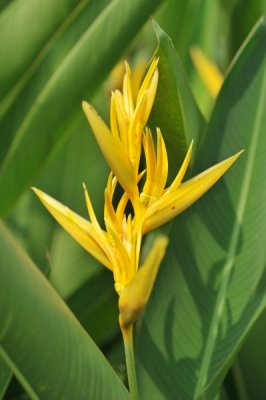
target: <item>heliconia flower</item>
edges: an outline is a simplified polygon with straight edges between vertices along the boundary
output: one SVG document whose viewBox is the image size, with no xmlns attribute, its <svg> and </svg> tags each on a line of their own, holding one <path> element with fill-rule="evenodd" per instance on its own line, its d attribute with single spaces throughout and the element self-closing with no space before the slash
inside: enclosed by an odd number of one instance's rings
<svg viewBox="0 0 266 400">
<path fill-rule="evenodd" d="M 111 169 L 104 194 L 104 230 L 100 225 L 94 212 L 89 194 L 84 184 L 85 199 L 89 217 L 88 221 L 35 187 L 33 190 L 48 210 L 63 228 L 84 248 L 103 265 L 113 272 L 115 288 L 120 297 L 119 303 L 121 327 L 132 324 L 144 307 L 150 295 L 158 269 L 166 250 L 168 239 L 163 235 L 159 235 L 140 269 L 139 264 L 142 239 L 144 234 L 162 225 L 185 210 L 204 194 L 227 170 L 239 156 L 241 152 L 215 165 L 193 178 L 182 183 L 190 161 L 192 150 L 192 142 L 181 167 L 172 183 L 166 187 L 168 176 L 168 161 L 167 152 L 162 133 L 158 127 L 156 147 L 150 130 L 146 126 L 154 100 L 158 81 L 158 59 L 154 59 L 136 96 L 133 95 L 130 68 L 126 63 L 126 72 L 123 83 L 123 92 L 114 91 L 111 101 L 111 130 L 88 103 L 83 102 L 83 108 L 104 156 Z M 124 191 L 116 206 L 114 206 L 113 198 L 118 182 Z M 145 169 L 140 169 L 140 157 L 143 150 L 145 161 Z M 129 202 L 133 209 L 131 213 L 126 212 Z"/>
<path fill-rule="evenodd" d="M 207 58 L 199 47 L 193 46 L 190 50 L 191 56 L 194 64 L 203 82 L 207 88 L 212 97 L 215 98 L 217 95 L 222 85 L 223 81 L 223 76 L 216 64 Z"/>
<path fill-rule="evenodd" d="M 158 71 L 157 69 L 158 59 L 155 58 L 152 62 L 144 80 L 139 90 L 137 98 L 134 98 L 129 65 L 126 62 L 126 72 L 123 83 L 123 93 L 117 90 L 112 93 L 111 102 L 110 121 L 111 131 L 90 104 L 84 101 L 82 104 L 84 111 L 93 131 L 99 145 L 110 168 L 114 173 L 124 190 L 129 194 L 130 198 L 134 201 L 138 195 L 137 183 L 139 170 L 139 164 L 141 149 L 142 132 L 147 123 L 154 100 L 158 81 Z"/>
<path fill-rule="evenodd" d="M 111 172 L 105 192 L 105 206 L 104 215 L 106 230 L 101 228 L 94 212 L 90 198 L 85 185 L 84 186 L 85 199 L 90 221 L 83 218 L 68 208 L 37 188 L 32 188 L 43 204 L 62 227 L 86 250 L 102 264 L 113 272 L 116 291 L 120 294 L 121 292 L 135 276 L 138 269 L 139 256 L 142 236 L 141 228 L 138 228 L 130 215 L 126 216 L 123 209 L 126 205 L 125 198 L 123 195 L 116 210 L 116 212 L 112 204 L 112 199 L 117 178 L 113 178 Z"/>
</svg>

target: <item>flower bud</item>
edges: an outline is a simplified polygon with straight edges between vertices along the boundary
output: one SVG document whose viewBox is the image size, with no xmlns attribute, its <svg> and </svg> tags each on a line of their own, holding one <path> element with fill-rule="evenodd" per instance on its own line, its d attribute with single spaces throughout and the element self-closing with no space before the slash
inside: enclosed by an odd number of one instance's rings
<svg viewBox="0 0 266 400">
<path fill-rule="evenodd" d="M 120 310 L 119 320 L 121 328 L 125 327 L 134 323 L 144 309 L 149 299 L 158 271 L 160 265 L 165 253 L 168 242 L 168 238 L 164 235 L 160 235 L 155 239 L 152 247 L 146 259 L 137 272 L 134 278 L 124 289 L 120 294 L 119 303 L 119 312 Z"/>
</svg>

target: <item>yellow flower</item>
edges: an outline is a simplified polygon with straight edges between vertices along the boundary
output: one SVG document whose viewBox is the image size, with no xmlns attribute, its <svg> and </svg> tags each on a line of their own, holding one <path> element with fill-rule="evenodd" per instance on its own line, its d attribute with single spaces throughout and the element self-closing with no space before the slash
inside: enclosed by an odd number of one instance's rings
<svg viewBox="0 0 266 400">
<path fill-rule="evenodd" d="M 140 198 L 145 210 L 143 217 L 143 233 L 150 231 L 162 225 L 179 214 L 191 205 L 203 195 L 227 170 L 232 165 L 242 152 L 241 151 L 229 158 L 217 164 L 191 179 L 183 183 L 182 181 L 186 172 L 191 158 L 193 141 L 191 144 L 186 155 L 181 167 L 174 180 L 169 187 L 165 188 L 168 175 L 168 160 L 165 145 L 161 131 L 157 127 L 157 154 L 156 156 L 151 131 L 147 128 L 143 136 L 143 142 L 146 161 L 147 177 Z"/>
<path fill-rule="evenodd" d="M 85 113 L 95 135 L 97 141 L 111 169 L 114 173 L 122 187 L 129 195 L 132 202 L 137 201 L 138 191 L 137 187 L 140 156 L 141 152 L 141 145 L 142 133 L 150 114 L 155 96 L 158 79 L 158 71 L 157 69 L 158 59 L 155 58 L 152 63 L 140 88 L 136 99 L 134 99 L 129 65 L 126 62 L 126 72 L 123 83 L 123 93 L 117 90 L 112 93 L 111 102 L 110 119 L 111 131 L 90 104 L 84 101 L 82 105 Z"/>
<path fill-rule="evenodd" d="M 105 199 L 104 214 L 105 230 L 101 227 L 94 212 L 88 192 L 84 184 L 85 197 L 89 218 L 89 222 L 38 189 L 33 189 L 45 206 L 53 216 L 73 238 L 102 264 L 113 272 L 116 290 L 119 295 L 120 322 L 121 326 L 131 324 L 137 317 L 147 302 L 161 261 L 167 246 L 168 240 L 163 234 L 155 240 L 152 249 L 139 270 L 139 262 L 142 238 L 144 234 L 158 227 L 173 218 L 191 205 L 200 197 L 221 177 L 237 158 L 241 152 L 219 163 L 193 178 L 183 183 L 183 179 L 190 161 L 192 150 L 192 142 L 180 169 L 172 183 L 166 187 L 168 175 L 168 158 L 163 136 L 159 128 L 157 130 L 156 151 L 151 131 L 146 126 L 155 97 L 158 79 L 158 59 L 154 59 L 136 96 L 134 97 L 129 65 L 127 63 L 122 93 L 117 90 L 111 95 L 110 130 L 89 103 L 83 102 L 83 108 L 100 147 L 111 169 L 104 195 Z M 118 182 L 124 191 L 116 207 L 113 204 L 113 198 Z M 141 153 L 145 159 L 145 169 L 141 170 L 140 165 Z M 132 214 L 127 213 L 126 208 L 130 202 L 133 209 Z"/>
<path fill-rule="evenodd" d="M 193 62 L 201 78 L 212 97 L 215 98 L 218 94 L 223 82 L 223 76 L 219 69 L 218 69 L 217 65 L 207 58 L 199 47 L 193 46 L 190 51 Z"/>
</svg>

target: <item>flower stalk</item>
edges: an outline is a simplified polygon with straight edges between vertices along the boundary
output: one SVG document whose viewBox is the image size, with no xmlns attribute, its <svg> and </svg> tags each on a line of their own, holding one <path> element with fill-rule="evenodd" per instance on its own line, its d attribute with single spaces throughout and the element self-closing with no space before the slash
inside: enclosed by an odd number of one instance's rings
<svg viewBox="0 0 266 400">
<path fill-rule="evenodd" d="M 123 340 L 125 352 L 126 366 L 127 370 L 128 382 L 129 390 L 133 400 L 139 400 L 139 392 L 138 388 L 136 372 L 135 363 L 134 349 L 133 340 L 133 323 L 130 323 L 128 326 L 124 326 L 120 324 Z"/>
</svg>

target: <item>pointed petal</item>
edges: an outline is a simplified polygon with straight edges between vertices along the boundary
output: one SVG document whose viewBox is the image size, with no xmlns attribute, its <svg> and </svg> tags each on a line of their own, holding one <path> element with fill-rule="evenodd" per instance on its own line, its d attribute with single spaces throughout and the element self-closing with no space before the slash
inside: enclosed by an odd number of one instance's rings
<svg viewBox="0 0 266 400">
<path fill-rule="evenodd" d="M 115 98 L 115 94 L 112 92 L 111 98 L 110 113 L 110 123 L 111 131 L 113 135 L 116 140 L 120 140 L 120 136 L 119 135 L 117 118 L 116 113 L 116 106 L 115 102 L 116 102 Z"/>
<path fill-rule="evenodd" d="M 134 104 L 132 90 L 132 81 L 130 68 L 128 63 L 126 61 L 125 63 L 126 73 L 124 77 L 123 84 L 123 90 L 124 106 L 126 111 L 129 116 L 132 115 L 134 107 Z"/>
<path fill-rule="evenodd" d="M 108 233 L 111 237 L 113 241 L 115 246 L 116 252 L 114 255 L 115 259 L 116 257 L 115 264 L 118 271 L 119 268 L 119 283 L 123 286 L 125 285 L 130 266 L 130 263 L 129 256 L 123 243 L 122 239 L 113 226 L 107 219 L 106 221 L 106 226 Z M 115 280 L 118 279 L 114 275 Z"/>
<path fill-rule="evenodd" d="M 162 194 L 164 190 L 168 175 L 168 160 L 167 153 L 163 137 L 161 132 L 159 128 L 157 128 L 157 155 L 155 152 L 153 140 L 151 132 L 148 128 L 143 136 L 143 145 L 145 156 L 146 161 L 147 177 L 141 195 L 141 201 L 144 206 L 146 206 L 156 200 L 156 198 Z"/>
<path fill-rule="evenodd" d="M 117 219 L 121 225 L 122 227 L 122 223 L 125 210 L 127 204 L 129 200 L 129 197 L 127 193 L 125 192 L 124 192 L 119 201 L 118 205 L 116 209 L 116 213 Z"/>
<path fill-rule="evenodd" d="M 85 199 L 89 216 L 90 220 L 92 224 L 95 228 L 97 230 L 100 232 L 102 232 L 101 228 L 99 224 L 96 216 L 94 212 L 90 197 L 85 184 L 83 182 L 84 195 L 85 193 Z"/>
<path fill-rule="evenodd" d="M 166 193 L 149 207 L 146 212 L 144 225 L 143 229 L 145 233 L 158 227 L 176 216 L 186 209 L 191 205 L 210 189 L 237 159 L 243 151 L 240 152 L 229 158 L 215 165 L 193 178 L 178 187 L 176 191 Z"/>
<path fill-rule="evenodd" d="M 111 199 L 109 191 L 106 188 L 105 190 L 105 200 L 104 215 L 105 223 L 107 223 L 107 220 L 109 225 L 112 225 L 113 229 L 116 230 L 117 233 L 121 234 L 122 232 L 122 226 L 119 226 L 116 213 L 115 212 Z"/>
<path fill-rule="evenodd" d="M 123 327 L 135 321 L 143 310 L 151 294 L 158 271 L 160 265 L 165 253 L 168 242 L 168 238 L 164 234 L 155 239 L 153 246 L 142 267 L 137 272 L 133 279 L 121 292 L 119 300 L 119 309 L 120 313 L 119 320 Z"/>
<path fill-rule="evenodd" d="M 192 141 L 186 155 L 184 160 L 178 173 L 176 177 L 170 186 L 167 190 L 167 191 L 171 191 L 177 189 L 183 178 L 187 170 L 191 157 L 192 154 L 193 140 Z"/>
<path fill-rule="evenodd" d="M 137 104 L 132 117 L 130 120 L 129 128 L 127 133 L 128 135 L 128 150 L 130 157 L 131 161 L 138 169 L 141 150 L 141 138 L 143 130 L 147 122 L 144 116 L 145 112 L 145 106 L 147 98 L 148 92 L 146 91 L 140 99 Z"/>
<path fill-rule="evenodd" d="M 156 69 L 152 78 L 151 83 L 149 88 L 148 93 L 145 110 L 145 116 L 144 118 L 147 122 L 150 115 L 151 109 L 152 109 L 156 93 L 158 83 L 159 73 L 158 75 L 158 70 Z"/>
<path fill-rule="evenodd" d="M 155 177 L 155 189 L 153 193 L 155 197 L 159 196 L 163 191 L 167 180 L 168 174 L 168 160 L 167 153 L 165 145 L 162 134 L 159 128 L 157 128 L 157 161 Z"/>
<path fill-rule="evenodd" d="M 116 90 L 113 95 L 114 101 L 114 109 L 116 117 L 117 123 L 117 127 L 119 136 L 119 140 L 121 143 L 121 145 L 124 150 L 125 154 L 129 155 L 128 154 L 128 127 L 129 123 L 128 120 L 128 116 L 124 108 L 124 102 L 123 97 L 120 91 Z"/>
<path fill-rule="evenodd" d="M 151 80 L 156 69 L 158 64 L 159 58 L 154 58 L 152 61 L 148 71 L 143 81 L 138 94 L 137 101 L 138 102 L 143 93 L 144 92 L 149 88 Z"/>
<path fill-rule="evenodd" d="M 86 250 L 93 256 L 102 264 L 109 269 L 112 270 L 112 268 L 109 262 L 101 245 L 97 241 L 98 235 L 93 226 L 90 222 L 86 220 L 71 210 L 37 188 L 32 188 L 35 193 L 39 198 L 43 204 L 52 215 L 63 228 Z"/>
<path fill-rule="evenodd" d="M 83 109 L 95 135 L 96 139 L 107 162 L 109 166 L 116 176 L 119 182 L 125 191 L 129 193 L 130 197 L 136 195 L 136 190 L 137 186 L 135 177 L 130 162 L 126 156 L 125 152 L 120 143 L 112 135 L 110 131 L 104 122 L 93 108 L 87 102 L 83 101 L 82 105 Z"/>
<path fill-rule="evenodd" d="M 156 169 L 156 157 L 155 150 L 151 131 L 148 127 L 143 136 L 143 146 L 145 155 L 146 165 L 146 180 L 143 189 L 143 195 L 151 195 L 154 180 L 154 176 Z"/>
<path fill-rule="evenodd" d="M 130 125 L 129 130 L 130 128 L 130 134 L 132 138 L 136 135 L 136 141 L 140 144 L 141 135 L 145 126 L 146 126 L 149 117 L 154 101 L 157 87 L 158 79 L 158 71 L 156 70 L 152 79 L 150 88 L 140 93 L 142 94 L 138 96 L 138 99 Z"/>
</svg>

